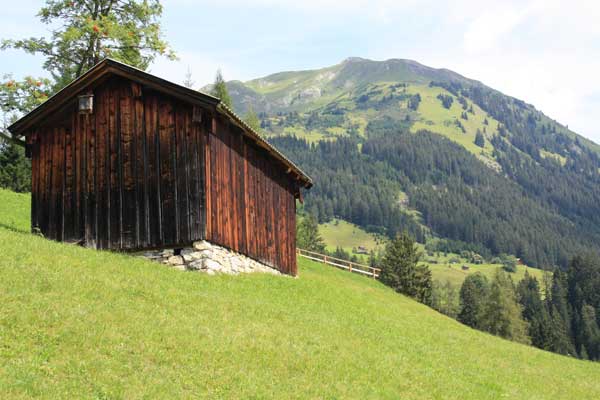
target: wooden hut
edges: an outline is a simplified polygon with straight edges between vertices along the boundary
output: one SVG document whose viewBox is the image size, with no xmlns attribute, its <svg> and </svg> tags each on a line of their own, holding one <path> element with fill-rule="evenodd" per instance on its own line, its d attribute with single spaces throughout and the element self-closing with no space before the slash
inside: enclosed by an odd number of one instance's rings
<svg viewBox="0 0 600 400">
<path fill-rule="evenodd" d="M 13 135 L 25 137 L 32 164 L 32 228 L 57 241 L 74 242 L 93 248 L 126 251 L 185 247 L 198 240 L 206 240 L 246 255 L 288 274 L 296 275 L 295 240 L 295 200 L 301 196 L 301 188 L 310 188 L 312 183 L 309 177 L 247 125 L 218 99 L 167 81 L 116 61 L 107 58 L 9 128 Z"/>
</svg>

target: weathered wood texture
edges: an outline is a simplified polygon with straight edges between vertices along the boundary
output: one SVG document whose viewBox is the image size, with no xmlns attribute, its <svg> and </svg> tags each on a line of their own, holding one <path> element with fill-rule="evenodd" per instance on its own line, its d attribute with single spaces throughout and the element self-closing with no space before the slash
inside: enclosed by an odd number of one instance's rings
<svg viewBox="0 0 600 400">
<path fill-rule="evenodd" d="M 295 249 L 295 193 L 297 189 L 294 181 L 268 153 L 243 136 L 241 130 L 221 117 L 213 118 L 211 127 L 206 134 L 206 206 L 207 212 L 206 231 L 208 240 L 248 255 L 287 274 L 296 275 L 297 271 Z"/>
<path fill-rule="evenodd" d="M 137 250 L 165 247 L 184 247 L 196 240 L 206 239 L 256 259 L 289 274 L 296 275 L 295 236 L 295 198 L 299 184 L 280 162 L 244 134 L 239 127 L 210 107 L 201 107 L 140 86 L 125 78 L 112 77 L 94 87 L 94 113 L 80 115 L 75 101 L 53 117 L 44 121 L 27 135 L 32 149 L 32 228 L 38 228 L 48 238 L 61 241 L 77 242 L 96 249 Z"/>
<path fill-rule="evenodd" d="M 140 86 L 123 79 L 112 79 L 94 90 L 94 114 L 78 114 L 75 103 L 53 121 L 49 121 L 32 134 L 32 226 L 39 229 L 48 238 L 61 241 L 78 242 L 94 248 L 124 250 L 176 246 L 204 238 L 204 187 L 203 134 L 201 125 L 192 123 L 192 106 L 151 91 L 144 91 L 142 98 Z"/>
</svg>

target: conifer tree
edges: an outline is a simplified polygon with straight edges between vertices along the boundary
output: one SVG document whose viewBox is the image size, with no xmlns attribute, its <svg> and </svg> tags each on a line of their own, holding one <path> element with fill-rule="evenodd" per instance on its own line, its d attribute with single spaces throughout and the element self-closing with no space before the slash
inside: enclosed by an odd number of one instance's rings
<svg viewBox="0 0 600 400">
<path fill-rule="evenodd" d="M 466 325 L 476 329 L 482 329 L 482 324 L 483 308 L 489 293 L 489 284 L 487 278 L 482 274 L 478 272 L 477 273 L 469 275 L 465 278 L 460 291 L 460 301 L 461 309 L 457 320 Z"/>
<path fill-rule="evenodd" d="M 195 85 L 195 81 L 193 80 L 191 68 L 189 67 L 188 67 L 184 78 L 183 85 L 184 86 L 188 88 L 193 89 L 194 85 Z"/>
<path fill-rule="evenodd" d="M 413 239 L 407 233 L 403 233 L 399 235 L 387 245 L 385 253 L 381 262 L 381 272 L 379 278 L 383 283 L 395 289 L 397 292 L 405 294 L 427 304 L 431 302 L 432 285 L 431 278 L 431 273 L 428 267 L 418 265 L 421 255 L 417 248 Z"/>
<path fill-rule="evenodd" d="M 297 246 L 305 250 L 318 252 L 322 252 L 326 249 L 322 238 L 318 230 L 318 223 L 316 219 L 312 214 L 307 214 L 297 226 Z"/>
<path fill-rule="evenodd" d="M 218 69 L 216 75 L 211 94 L 216 97 L 220 99 L 227 107 L 232 108 L 232 100 L 228 92 L 227 86 L 222 74 L 221 69 Z"/>
<path fill-rule="evenodd" d="M 23 148 L 15 144 L 7 141 L 3 143 L 0 139 L 0 187 L 19 192 L 27 192 L 31 190 L 31 181 L 30 172 L 31 164 L 30 160 L 25 157 Z"/>
<path fill-rule="evenodd" d="M 261 127 L 261 124 L 259 119 L 253 107 L 250 105 L 244 117 L 244 122 L 249 126 L 256 132 L 260 131 Z"/>
<path fill-rule="evenodd" d="M 522 308 L 517 299 L 512 279 L 503 270 L 498 269 L 490 287 L 490 292 L 484 306 L 482 320 L 482 326 L 484 330 L 492 334 L 511 340 L 527 344 L 531 343 L 528 334 L 528 323 L 522 319 Z"/>
<path fill-rule="evenodd" d="M 575 356 L 576 352 L 573 343 L 570 325 L 571 323 L 571 312 L 567 300 L 567 279 L 565 273 L 558 269 L 554 273 L 552 279 L 552 286 L 549 291 L 549 295 L 546 299 L 546 306 L 549 311 L 551 320 L 552 331 L 550 350 L 556 353 Z"/>
<path fill-rule="evenodd" d="M 541 349 L 550 350 L 552 346 L 552 326 L 550 317 L 546 307 L 541 298 L 540 288 L 537 279 L 531 275 L 526 271 L 525 276 L 517 286 L 517 291 L 518 299 L 523 308 L 523 317 L 529 324 L 529 334 L 533 345 Z"/>
<path fill-rule="evenodd" d="M 475 136 L 474 144 L 482 148 L 485 146 L 485 139 L 481 131 L 478 129 L 476 133 L 476 138 Z"/>
</svg>

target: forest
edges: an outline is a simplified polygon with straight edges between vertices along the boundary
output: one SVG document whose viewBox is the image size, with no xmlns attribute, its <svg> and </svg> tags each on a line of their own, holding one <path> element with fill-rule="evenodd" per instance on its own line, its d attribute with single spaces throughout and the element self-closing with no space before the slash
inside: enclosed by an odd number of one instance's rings
<svg viewBox="0 0 600 400">
<path fill-rule="evenodd" d="M 461 242 L 470 243 L 469 250 L 475 246 L 478 252 L 485 255 L 514 254 L 531 265 L 547 269 L 557 266 L 566 267 L 571 258 L 585 251 L 593 251 L 600 238 L 598 228 L 585 218 L 568 219 L 567 209 L 556 212 L 556 200 L 551 197 L 556 191 L 531 193 L 524 187 L 487 167 L 473 155 L 458 145 L 438 135 L 424 131 L 412 135 L 398 126 L 394 133 L 384 132 L 362 141 L 355 138 L 342 138 L 335 141 L 310 144 L 303 140 L 291 137 L 274 138 L 272 142 L 316 178 L 315 187 L 306 196 L 306 210 L 315 215 L 320 222 L 328 221 L 335 216 L 348 220 L 368 230 L 386 234 L 391 238 L 404 229 L 422 243 L 428 231 L 442 237 Z M 410 206 L 422 214 L 422 225 L 413 215 L 402 208 L 398 199 L 401 192 L 406 193 Z M 563 193 L 571 193 L 567 181 L 565 177 Z M 584 201 L 586 196 L 594 197 L 594 191 L 581 195 Z M 536 184 L 542 184 L 545 180 L 537 179 Z M 585 209 L 578 208 L 576 212 L 583 213 Z M 539 169 L 540 174 L 548 170 Z"/>
</svg>

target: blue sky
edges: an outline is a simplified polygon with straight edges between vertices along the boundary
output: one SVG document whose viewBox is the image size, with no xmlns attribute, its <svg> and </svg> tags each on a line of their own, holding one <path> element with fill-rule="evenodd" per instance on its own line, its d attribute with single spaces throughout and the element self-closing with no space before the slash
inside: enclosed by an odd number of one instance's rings
<svg viewBox="0 0 600 400">
<path fill-rule="evenodd" d="M 223 0 L 216 2 L 197 0 L 165 0 L 163 23 L 165 36 L 179 55 L 179 61 L 158 60 L 151 68 L 152 72 L 171 80 L 181 82 L 188 67 L 192 70 L 194 80 L 201 86 L 212 81 L 216 68 L 221 67 L 227 79 L 246 80 L 285 70 L 296 70 L 329 66 L 351 56 L 382 60 L 392 58 L 409 58 L 433 67 L 448 68 L 533 104 L 548 115 L 587 137 L 600 143 L 600 128 L 597 123 L 600 106 L 600 8 L 597 1 L 579 0 L 564 1 L 554 0 L 487 1 L 461 0 L 446 2 L 427 0 L 317 0 L 292 1 L 280 0 Z M 18 7 L 4 8 L 0 18 L 0 38 L 15 38 L 45 34 L 47 30 L 34 16 L 43 1 L 19 0 Z M 40 58 L 12 51 L 0 52 L 0 73 L 13 72 L 17 78 L 27 74 L 42 75 Z"/>
</svg>

